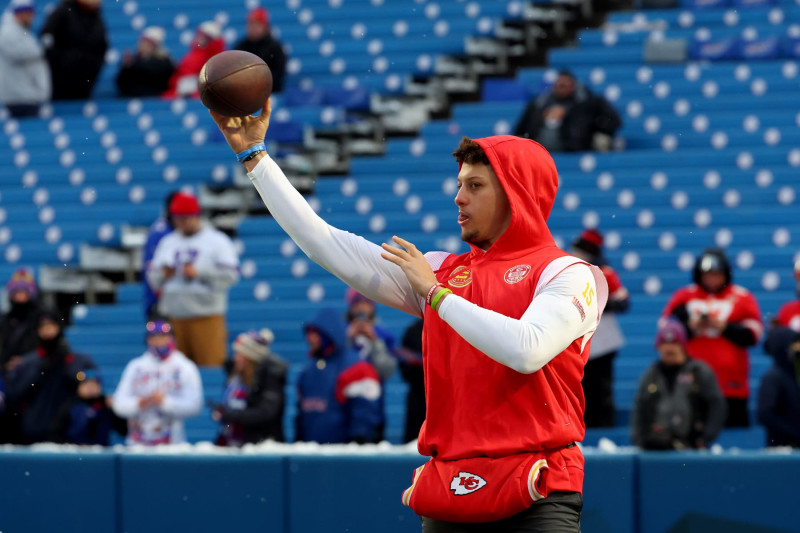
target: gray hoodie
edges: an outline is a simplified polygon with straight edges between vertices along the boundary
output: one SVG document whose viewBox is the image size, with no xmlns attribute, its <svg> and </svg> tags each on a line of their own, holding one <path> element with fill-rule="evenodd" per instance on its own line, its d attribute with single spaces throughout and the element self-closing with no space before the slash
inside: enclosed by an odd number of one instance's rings
<svg viewBox="0 0 800 533">
<path fill-rule="evenodd" d="M 153 290 L 160 290 L 159 312 L 173 319 L 182 319 L 224 315 L 227 309 L 228 289 L 239 280 L 239 258 L 233 243 L 225 234 L 211 227 L 205 226 L 194 235 L 185 236 L 178 231 L 174 231 L 166 236 L 159 242 L 147 273 L 147 279 Z M 182 272 L 186 263 L 192 263 L 199 273 L 196 279 L 184 278 Z M 175 275 L 169 279 L 165 279 L 163 271 L 164 267 L 175 268 Z"/>
<path fill-rule="evenodd" d="M 0 23 L 0 80 L 0 102 L 7 104 L 39 104 L 49 101 L 51 96 L 51 85 L 50 72 L 41 45 L 30 30 L 20 25 L 11 12 L 5 12 Z"/>
</svg>

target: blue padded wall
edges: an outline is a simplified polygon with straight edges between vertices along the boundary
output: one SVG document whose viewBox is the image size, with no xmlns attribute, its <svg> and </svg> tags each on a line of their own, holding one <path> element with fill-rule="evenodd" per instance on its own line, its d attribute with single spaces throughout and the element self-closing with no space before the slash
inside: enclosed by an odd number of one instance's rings
<svg viewBox="0 0 800 533">
<path fill-rule="evenodd" d="M 419 518 L 399 501 L 402 491 L 409 485 L 414 469 L 426 460 L 414 453 L 358 455 L 324 449 L 314 454 L 200 454 L 76 453 L 0 452 L 0 530 L 4 533 L 116 533 L 258 531 L 281 533 L 336 532 L 420 532 Z M 715 455 L 704 453 L 634 453 L 602 454 L 587 452 L 582 529 L 584 533 L 678 533 L 722 531 L 729 533 L 784 533 L 797 530 L 796 491 L 791 490 L 800 476 L 800 454 L 742 453 Z"/>
<path fill-rule="evenodd" d="M 206 532 L 259 530 L 281 532 L 285 530 L 284 458 L 277 456 L 157 456 L 120 454 L 119 485 L 122 530 L 126 533 L 146 533 L 176 531 Z"/>
<path fill-rule="evenodd" d="M 45 533 L 114 532 L 118 530 L 116 455 L 112 453 L 66 454 L 45 454 L 18 452 L 2 452 L 0 456 L 0 530 L 4 533 Z"/>
<path fill-rule="evenodd" d="M 292 532 L 337 531 L 352 533 L 401 533 L 420 530 L 420 519 L 408 508 L 401 504 L 401 494 L 411 483 L 414 470 L 426 461 L 424 457 L 412 456 L 365 456 L 343 457 L 333 461 L 329 457 L 289 456 L 288 497 L 290 503 L 288 512 Z"/>
<path fill-rule="evenodd" d="M 650 533 L 709 531 L 778 533 L 798 530 L 797 491 L 790 488 L 796 487 L 800 478 L 800 455 L 786 456 L 756 453 L 746 453 L 712 457 L 704 454 L 641 454 L 638 461 L 640 494 L 639 531 Z"/>
</svg>

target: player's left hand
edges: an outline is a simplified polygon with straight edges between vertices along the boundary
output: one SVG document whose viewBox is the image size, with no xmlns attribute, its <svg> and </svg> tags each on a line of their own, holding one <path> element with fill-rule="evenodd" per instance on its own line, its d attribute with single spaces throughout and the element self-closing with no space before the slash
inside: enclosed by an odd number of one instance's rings
<svg viewBox="0 0 800 533">
<path fill-rule="evenodd" d="M 408 279 L 412 287 L 420 296 L 425 297 L 432 286 L 438 282 L 430 266 L 425 259 L 423 254 L 411 243 L 394 235 L 392 240 L 401 247 L 392 246 L 385 243 L 381 245 L 384 251 L 381 255 L 384 259 L 397 265 L 401 268 Z"/>
</svg>

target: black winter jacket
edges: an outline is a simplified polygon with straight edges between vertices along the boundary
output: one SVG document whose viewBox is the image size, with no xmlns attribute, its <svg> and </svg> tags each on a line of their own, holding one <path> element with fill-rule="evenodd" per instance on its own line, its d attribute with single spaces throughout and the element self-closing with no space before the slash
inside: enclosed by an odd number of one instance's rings
<svg viewBox="0 0 800 533">
<path fill-rule="evenodd" d="M 595 133 L 602 133 L 613 136 L 621 125 L 621 120 L 617 112 L 604 98 L 597 96 L 581 85 L 577 85 L 572 97 L 563 104 L 569 108 L 565 115 L 559 131 L 559 135 L 564 151 L 583 151 L 590 150 L 592 146 L 592 139 Z M 544 124 L 543 111 L 547 108 L 560 103 L 551 92 L 547 92 L 532 100 L 521 115 L 515 128 L 515 135 L 537 140 Z"/>
<path fill-rule="evenodd" d="M 88 99 L 105 61 L 105 55 L 108 48 L 105 25 L 101 16 L 100 10 L 86 10 L 75 0 L 63 0 L 48 17 L 40 33 L 51 72 L 53 89 L 52 100 Z"/>
<path fill-rule="evenodd" d="M 88 356 L 72 353 L 64 341 L 49 354 L 40 348 L 24 355 L 21 364 L 6 376 L 6 398 L 8 409 L 20 418 L 20 443 L 29 444 L 46 440 L 50 435 L 50 429 L 54 424 L 63 405 L 73 400 L 77 395 L 77 387 L 81 379 L 81 372 L 96 367 Z"/>
<path fill-rule="evenodd" d="M 285 406 L 285 388 L 288 365 L 274 354 L 269 354 L 266 360 L 260 363 L 256 370 L 254 382 L 248 393 L 245 409 L 231 409 L 221 408 L 221 424 L 239 424 L 242 428 L 242 435 L 244 443 L 256 443 L 269 439 L 280 442 L 284 442 L 283 417 Z"/>
<path fill-rule="evenodd" d="M 270 70 L 273 78 L 273 92 L 278 93 L 282 91 L 284 84 L 286 65 L 287 60 L 286 55 L 280 43 L 270 35 L 257 40 L 242 39 L 234 47 L 234 49 L 246 51 L 258 56 L 266 62 Z"/>
<path fill-rule="evenodd" d="M 773 357 L 774 363 L 762 378 L 758 393 L 757 416 L 759 423 L 765 426 L 767 434 L 767 446 L 791 446 L 800 449 L 800 364 L 797 360 L 800 354 L 790 357 L 789 346 L 800 339 L 800 334 L 788 328 L 775 327 L 770 332 L 765 343 L 765 351 Z"/>
</svg>

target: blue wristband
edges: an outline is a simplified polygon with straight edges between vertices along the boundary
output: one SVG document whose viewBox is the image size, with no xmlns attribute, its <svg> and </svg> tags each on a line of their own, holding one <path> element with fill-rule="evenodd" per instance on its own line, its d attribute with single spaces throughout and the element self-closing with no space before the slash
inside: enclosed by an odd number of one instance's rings
<svg viewBox="0 0 800 533">
<path fill-rule="evenodd" d="M 238 162 L 242 163 L 252 154 L 260 152 L 266 151 L 266 147 L 264 143 L 260 143 L 251 147 L 246 150 L 241 152 L 236 155 Z"/>
</svg>

